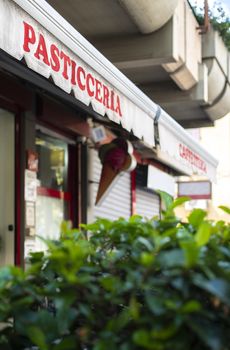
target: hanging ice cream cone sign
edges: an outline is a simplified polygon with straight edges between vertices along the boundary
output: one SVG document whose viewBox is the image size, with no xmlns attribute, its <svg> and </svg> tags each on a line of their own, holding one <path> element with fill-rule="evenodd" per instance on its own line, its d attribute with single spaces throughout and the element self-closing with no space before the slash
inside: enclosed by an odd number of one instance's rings
<svg viewBox="0 0 230 350">
<path fill-rule="evenodd" d="M 121 138 L 117 138 L 110 143 L 101 146 L 99 150 L 99 157 L 101 161 L 102 165 L 102 169 L 96 200 L 96 205 L 100 204 L 105 197 L 108 192 L 116 181 L 121 173 L 125 171 L 131 171 L 135 169 L 137 163 L 135 158 L 133 154 L 133 147 L 131 143 L 127 140 Z"/>
</svg>

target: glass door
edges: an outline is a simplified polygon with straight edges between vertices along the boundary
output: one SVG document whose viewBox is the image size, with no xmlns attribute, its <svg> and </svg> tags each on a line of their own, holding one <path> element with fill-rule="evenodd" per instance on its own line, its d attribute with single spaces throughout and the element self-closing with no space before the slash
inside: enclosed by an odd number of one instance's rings
<svg viewBox="0 0 230 350">
<path fill-rule="evenodd" d="M 14 115 L 7 111 L 0 108 L 0 266 L 4 266 L 10 264 L 14 264 L 15 260 L 15 228 L 14 230 L 15 222 L 15 184 L 14 180 L 15 174 L 15 136 Z"/>
</svg>

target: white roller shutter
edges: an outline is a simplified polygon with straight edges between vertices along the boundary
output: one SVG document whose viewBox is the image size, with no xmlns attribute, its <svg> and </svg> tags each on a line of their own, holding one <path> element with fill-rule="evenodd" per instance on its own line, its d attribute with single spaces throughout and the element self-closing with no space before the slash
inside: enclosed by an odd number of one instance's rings
<svg viewBox="0 0 230 350">
<path fill-rule="evenodd" d="M 131 184 L 130 173 L 123 173 L 118 179 L 100 206 L 94 206 L 93 215 L 93 220 L 97 217 L 101 217 L 111 219 L 116 219 L 120 217 L 129 218 L 131 214 Z M 92 154 L 93 168 L 93 204 L 95 202 L 101 171 L 102 166 L 100 160 L 99 160 L 97 151 L 93 150 Z"/>
<path fill-rule="evenodd" d="M 154 216 L 159 215 L 160 211 L 160 200 L 158 195 L 148 191 L 138 188 L 136 190 L 136 214 L 146 217 L 150 219 Z"/>
</svg>

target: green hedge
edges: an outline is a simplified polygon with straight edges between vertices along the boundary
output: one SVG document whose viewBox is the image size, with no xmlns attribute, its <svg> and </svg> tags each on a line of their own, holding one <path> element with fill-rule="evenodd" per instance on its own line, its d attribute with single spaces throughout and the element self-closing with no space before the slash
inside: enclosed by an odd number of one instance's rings
<svg viewBox="0 0 230 350">
<path fill-rule="evenodd" d="M 64 224 L 61 240 L 57 242 L 47 241 L 48 254 L 36 253 L 32 255 L 29 268 L 25 272 L 15 267 L 6 267 L 0 270 L 0 350 L 32 349 L 51 350 L 131 350 L 142 349 L 165 350 L 230 350 L 230 226 L 222 221 L 214 222 L 205 219 L 206 213 L 198 208 L 189 215 L 187 224 L 182 222 L 174 215 L 174 208 L 186 199 L 179 199 L 174 202 L 166 196 L 166 209 L 161 220 L 157 218 L 147 220 L 139 216 L 132 217 L 128 220 L 120 219 L 114 222 L 101 219 L 88 226 L 82 226 L 81 230 L 69 230 Z"/>
</svg>

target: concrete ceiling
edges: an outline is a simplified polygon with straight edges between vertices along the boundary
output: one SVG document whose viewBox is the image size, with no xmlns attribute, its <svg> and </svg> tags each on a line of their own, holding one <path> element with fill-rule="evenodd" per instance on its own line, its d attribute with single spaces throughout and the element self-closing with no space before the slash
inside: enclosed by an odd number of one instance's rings
<svg viewBox="0 0 230 350">
<path fill-rule="evenodd" d="M 212 125 L 213 123 L 200 102 L 191 98 L 191 94 L 192 90 L 182 91 L 172 79 L 171 74 L 167 72 L 163 64 L 171 62 L 170 52 L 167 56 L 161 49 L 163 43 L 159 41 L 159 32 L 165 43 L 171 38 L 170 31 L 170 20 L 162 29 L 150 34 L 142 34 L 133 20 L 119 0 L 48 0 L 47 2 L 55 9 L 76 29 L 113 63 L 129 78 L 155 102 L 160 104 L 168 113 L 184 127 L 196 127 Z M 169 48 L 172 43 L 168 42 Z"/>
<path fill-rule="evenodd" d="M 115 36 L 138 33 L 138 29 L 128 15 L 120 5 L 117 0 L 65 0 L 67 1 L 59 0 L 48 0 L 47 2 L 54 8 L 85 37 L 91 42 L 99 39 L 108 38 Z"/>
</svg>

